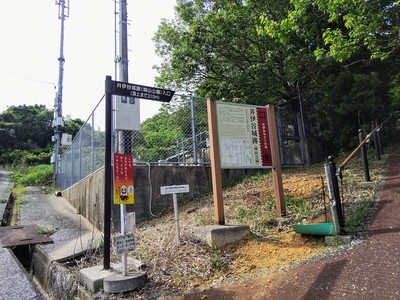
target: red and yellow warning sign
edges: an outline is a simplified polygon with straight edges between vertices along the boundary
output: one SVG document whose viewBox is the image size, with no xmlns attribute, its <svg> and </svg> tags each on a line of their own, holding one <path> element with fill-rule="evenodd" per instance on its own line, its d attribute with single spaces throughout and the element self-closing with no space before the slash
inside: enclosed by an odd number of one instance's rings
<svg viewBox="0 0 400 300">
<path fill-rule="evenodd" d="M 114 153 L 114 204 L 134 204 L 134 189 L 133 166 L 133 160 L 131 155 L 127 154 Z"/>
</svg>

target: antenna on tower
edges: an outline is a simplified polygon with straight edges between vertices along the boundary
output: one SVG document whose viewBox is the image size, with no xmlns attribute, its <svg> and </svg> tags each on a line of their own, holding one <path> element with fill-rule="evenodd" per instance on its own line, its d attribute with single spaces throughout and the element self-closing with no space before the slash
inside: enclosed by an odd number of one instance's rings
<svg viewBox="0 0 400 300">
<path fill-rule="evenodd" d="M 67 17 L 69 17 L 69 0 L 56 0 L 56 5 L 58 5 L 58 17 L 61 21 L 60 40 L 60 52 L 58 60 L 59 64 L 59 72 L 57 88 L 56 96 L 54 102 L 54 111 L 53 124 L 54 134 L 53 141 L 55 142 L 54 149 L 53 159 L 54 163 L 54 175 L 57 176 L 60 172 L 61 142 L 64 124 L 62 117 L 62 106 L 63 84 L 63 68 L 65 60 L 63 52 L 64 50 L 64 22 Z"/>
</svg>

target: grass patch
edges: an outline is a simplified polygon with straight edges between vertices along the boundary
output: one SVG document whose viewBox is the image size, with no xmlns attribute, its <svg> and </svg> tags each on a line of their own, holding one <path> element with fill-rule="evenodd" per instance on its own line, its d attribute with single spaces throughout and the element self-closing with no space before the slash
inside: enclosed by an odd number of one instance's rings
<svg viewBox="0 0 400 300">
<path fill-rule="evenodd" d="M 213 247 L 211 250 L 211 262 L 212 270 L 216 271 L 216 270 L 224 272 L 227 268 L 227 260 L 225 256 L 224 258 L 224 253 L 219 249 L 217 247 Z"/>
<path fill-rule="evenodd" d="M 209 225 L 213 223 L 213 221 L 209 215 L 207 215 L 203 214 L 203 215 L 198 216 L 196 220 L 195 221 L 195 225 L 198 226 L 204 226 Z"/>
<path fill-rule="evenodd" d="M 32 166 L 20 166 L 12 168 L 11 171 L 10 179 L 18 185 L 25 185 L 23 186 L 32 185 L 43 185 L 47 186 L 51 183 L 53 176 L 53 165 L 42 165 Z"/>
<path fill-rule="evenodd" d="M 367 218 L 371 213 L 373 209 L 373 201 L 369 200 L 363 200 L 354 204 L 354 206 L 351 211 L 347 212 L 345 215 L 345 231 L 349 233 L 357 231 L 364 223 Z"/>
<path fill-rule="evenodd" d="M 49 235 L 55 232 L 56 231 L 55 229 L 44 226 L 38 226 L 37 231 L 37 233 L 47 235 Z"/>
<path fill-rule="evenodd" d="M 245 207 L 238 207 L 235 211 L 234 217 L 242 224 L 246 224 L 250 226 L 254 231 L 261 235 L 265 235 L 270 227 L 275 226 L 277 223 L 276 219 L 277 217 L 275 209 L 272 208 L 272 202 L 275 200 L 267 200 L 262 205 L 249 208 Z"/>
<path fill-rule="evenodd" d="M 240 177 L 233 180 L 230 180 L 224 183 L 224 188 L 230 188 L 235 186 L 238 184 L 256 183 L 259 182 L 263 181 L 267 178 L 271 178 L 272 177 L 272 173 L 270 172 L 266 172 L 268 173 L 259 173 L 252 175 L 245 175 Z"/>
<path fill-rule="evenodd" d="M 8 200 L 6 199 L 2 199 L 4 198 L 0 199 L 0 203 L 3 204 L 4 203 L 8 203 Z"/>
<path fill-rule="evenodd" d="M 272 176 L 272 172 L 267 172 L 269 173 L 258 173 L 255 175 L 247 176 L 242 178 L 241 183 L 258 182 L 262 181 L 268 178 L 271 178 Z"/>
<path fill-rule="evenodd" d="M 303 200 L 303 199 L 299 200 L 292 197 L 285 197 L 285 202 L 287 214 L 292 215 L 294 216 L 294 220 L 296 223 L 308 218 L 312 216 L 313 212 L 312 207 L 312 201 L 308 199 Z"/>
<path fill-rule="evenodd" d="M 18 215 L 20 212 L 22 204 L 23 205 L 27 203 L 28 203 L 27 199 L 23 197 L 18 197 L 20 198 L 16 198 L 14 208 L 14 214 Z"/>
<path fill-rule="evenodd" d="M 27 194 L 27 190 L 24 186 L 20 185 L 15 185 L 17 186 L 14 186 L 12 190 L 12 194 L 15 200 L 16 199 L 21 198 L 23 194 L 24 195 Z"/>
</svg>

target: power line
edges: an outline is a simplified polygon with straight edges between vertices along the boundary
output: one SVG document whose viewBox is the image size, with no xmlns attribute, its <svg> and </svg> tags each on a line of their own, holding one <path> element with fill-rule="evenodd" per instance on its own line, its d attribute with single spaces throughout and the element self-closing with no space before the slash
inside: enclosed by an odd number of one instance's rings
<svg viewBox="0 0 400 300">
<path fill-rule="evenodd" d="M 21 78 L 25 80 L 39 83 L 44 84 L 48 84 L 52 85 L 55 90 L 56 88 L 56 84 L 53 82 L 40 80 L 28 77 L 25 76 L 12 71 L 6 69 L 2 67 L 0 67 L 0 71 L 1 70 L 12 75 L 16 77 Z"/>
</svg>

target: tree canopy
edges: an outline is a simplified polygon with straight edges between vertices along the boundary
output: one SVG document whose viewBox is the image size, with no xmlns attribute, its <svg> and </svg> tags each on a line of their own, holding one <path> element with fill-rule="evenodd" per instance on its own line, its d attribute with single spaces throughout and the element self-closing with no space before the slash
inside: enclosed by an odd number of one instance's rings
<svg viewBox="0 0 400 300">
<path fill-rule="evenodd" d="M 356 136 L 358 127 L 369 126 L 372 120 L 386 118 L 392 109 L 399 109 L 399 61 L 397 57 L 399 50 L 399 1 L 286 0 L 282 1 L 258 0 L 177 0 L 175 20 L 163 20 L 154 38 L 158 55 L 163 58 L 156 81 L 159 86 L 182 90 L 201 97 L 213 97 L 217 99 L 258 105 L 273 104 L 299 111 L 301 105 L 304 109 L 304 115 L 310 125 L 309 132 L 318 132 L 328 142 L 336 147 L 348 147 L 350 138 Z"/>
<path fill-rule="evenodd" d="M 258 31 L 278 39 L 285 44 L 290 38 L 290 34 L 300 32 L 304 29 L 304 24 L 309 22 L 310 16 L 314 16 L 326 20 L 326 25 L 321 31 L 322 44 L 315 47 L 314 53 L 318 59 L 328 55 L 341 62 L 345 61 L 358 54 L 362 51 L 367 51 L 369 58 L 373 59 L 377 58 L 383 60 L 398 52 L 400 45 L 400 1 L 392 0 L 375 1 L 355 0 L 290 0 L 291 5 L 285 17 L 281 19 L 277 19 L 271 18 L 269 14 L 263 14 L 261 18 L 263 25 Z"/>
<path fill-rule="evenodd" d="M 32 105 L 9 106 L 4 112 L 0 113 L 0 164 L 5 163 L 25 163 L 29 164 L 42 163 L 49 163 L 52 150 L 52 137 L 54 132 L 52 127 L 53 111 L 46 108 L 46 106 L 36 104 Z M 74 120 L 67 120 L 65 123 L 66 132 L 74 135 L 79 129 L 79 124 L 83 124 L 82 120 L 76 119 Z"/>
</svg>

